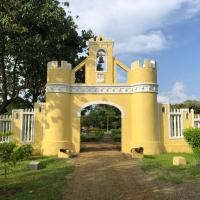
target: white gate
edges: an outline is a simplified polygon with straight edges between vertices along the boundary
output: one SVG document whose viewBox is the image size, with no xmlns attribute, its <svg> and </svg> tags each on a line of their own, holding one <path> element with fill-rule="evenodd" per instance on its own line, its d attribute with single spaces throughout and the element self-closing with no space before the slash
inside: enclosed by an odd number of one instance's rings
<svg viewBox="0 0 200 200">
<path fill-rule="evenodd" d="M 11 132 L 12 130 L 12 116 L 10 115 L 0 115 L 0 132 Z M 0 142 L 9 142 L 11 138 L 11 136 L 0 136 Z"/>
<path fill-rule="evenodd" d="M 169 126 L 170 134 L 170 138 L 182 138 L 183 136 L 183 112 L 179 109 L 173 109 L 175 110 L 171 110 L 169 114 L 169 122 L 170 122 Z"/>
<path fill-rule="evenodd" d="M 27 109 L 22 112 L 22 123 L 21 138 L 21 142 L 24 143 L 29 143 L 33 142 L 34 128 L 34 110 L 32 109 Z"/>
</svg>

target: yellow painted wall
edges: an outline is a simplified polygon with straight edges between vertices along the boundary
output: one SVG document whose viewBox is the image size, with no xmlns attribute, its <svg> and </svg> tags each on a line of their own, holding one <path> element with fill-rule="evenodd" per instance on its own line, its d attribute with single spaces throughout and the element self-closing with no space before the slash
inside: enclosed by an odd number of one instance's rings
<svg viewBox="0 0 200 200">
<path fill-rule="evenodd" d="M 157 94 L 154 92 L 145 92 L 121 94 L 109 94 L 105 93 L 93 94 L 77 94 L 79 93 L 73 94 L 61 92 L 55 92 L 47 91 L 46 96 L 46 123 L 45 132 L 42 149 L 43 154 L 47 155 L 56 154 L 60 148 L 69 148 L 76 152 L 80 152 L 80 115 L 81 109 L 89 105 L 100 103 L 112 105 L 116 105 L 116 107 L 120 108 L 123 114 L 122 119 L 122 152 L 126 153 L 130 153 L 132 148 L 143 146 L 145 150 L 145 154 L 155 154 L 161 152 L 158 134 L 158 121 Z M 151 61 L 145 60 L 144 65 L 142 67 L 138 61 L 134 63 L 131 70 L 122 63 L 113 57 L 113 42 L 110 40 L 105 40 L 101 35 L 94 40 L 89 40 L 89 57 L 71 71 L 64 65 L 59 68 L 56 62 L 50 63 L 48 71 L 47 85 L 64 83 L 83 86 L 116 85 L 116 65 L 118 65 L 128 73 L 128 82 L 124 84 L 157 84 L 157 72 L 155 64 Z M 105 81 L 101 83 L 96 83 L 96 53 L 98 49 L 103 49 L 106 51 L 107 61 L 107 68 L 106 72 L 100 72 L 105 74 Z M 85 84 L 75 84 L 74 80 L 75 72 L 80 69 L 80 68 L 85 65 Z"/>
<path fill-rule="evenodd" d="M 170 138 L 169 127 L 169 105 L 157 103 L 157 69 L 155 61 L 145 60 L 143 65 L 138 61 L 133 62 L 130 68 L 120 62 L 117 58 L 113 57 L 113 42 L 100 36 L 89 41 L 89 56 L 79 65 L 72 69 L 70 64 L 64 61 L 61 62 L 61 66 L 55 61 L 48 63 L 46 100 L 46 104 L 35 104 L 35 135 L 33 143 L 34 148 L 44 155 L 56 155 L 61 148 L 69 149 L 75 152 L 80 152 L 80 113 L 82 109 L 90 105 L 97 104 L 107 104 L 117 107 L 121 112 L 121 121 L 122 139 L 121 144 L 123 153 L 130 153 L 132 148 L 139 147 L 144 147 L 144 154 L 157 154 L 163 152 L 190 152 L 191 150 L 183 138 L 175 139 Z M 90 86 L 102 87 L 103 86 L 107 87 L 117 86 L 118 88 L 126 86 L 135 87 L 136 92 L 102 93 L 79 92 L 72 93 L 71 86 L 81 88 L 90 88 Z M 105 74 L 105 82 L 97 83 L 96 77 L 97 73 L 95 69 L 96 61 L 96 54 L 97 50 L 102 48 L 106 51 L 107 61 L 107 72 L 100 72 Z M 13 110 L 13 125 L 14 139 L 19 142 L 21 127 L 21 111 Z M 121 84 L 117 84 L 116 79 L 116 67 L 117 65 L 127 72 L 127 83 Z M 193 113 L 188 110 L 183 110 L 183 128 L 188 128 L 193 126 Z M 79 84 L 75 84 L 75 72 L 85 65 L 85 83 Z M 185 119 L 188 112 L 189 118 Z M 15 117 L 18 111 L 18 119 Z M 166 110 L 163 112 L 162 108 Z"/>
<path fill-rule="evenodd" d="M 170 135 L 169 115 L 170 106 L 167 104 L 160 104 L 159 109 L 160 116 L 161 122 L 161 141 L 163 145 L 163 151 L 166 152 L 191 152 L 191 148 L 190 147 L 184 139 L 185 138 L 171 138 Z M 190 128 L 192 127 L 192 114 L 190 111 L 189 115 L 189 119 L 186 119 L 186 113 L 188 112 L 183 112 L 183 129 Z M 162 107 L 166 108 L 165 109 L 165 112 L 162 112 Z"/>
</svg>

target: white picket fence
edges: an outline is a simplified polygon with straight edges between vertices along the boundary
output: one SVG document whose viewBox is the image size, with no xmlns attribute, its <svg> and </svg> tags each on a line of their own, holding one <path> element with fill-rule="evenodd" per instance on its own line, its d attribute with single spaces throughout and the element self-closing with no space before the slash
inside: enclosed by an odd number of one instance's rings
<svg viewBox="0 0 200 200">
<path fill-rule="evenodd" d="M 34 109 L 27 109 L 23 110 L 19 110 L 20 113 L 21 111 L 22 117 L 21 124 L 20 141 L 23 143 L 29 143 L 33 142 L 34 134 Z M 13 115 L 1 115 L 0 118 L 0 131 L 3 132 L 12 132 Z M 0 142 L 8 142 L 10 141 L 12 137 L 10 136 L 0 136 Z"/>
<path fill-rule="evenodd" d="M 0 132 L 11 132 L 12 130 L 12 115 L 1 115 L 0 118 Z M 11 136 L 0 136 L 0 142 L 9 142 L 11 138 Z"/>
<path fill-rule="evenodd" d="M 194 114 L 194 127 L 196 127 L 200 128 L 200 114 Z"/>
<path fill-rule="evenodd" d="M 170 111 L 169 115 L 169 119 L 170 125 L 169 123 L 170 134 L 170 138 L 182 138 L 183 136 L 183 114 L 180 109 L 174 109 Z"/>
<path fill-rule="evenodd" d="M 21 138 L 21 142 L 28 142 L 28 143 L 33 141 L 34 127 L 34 110 L 32 109 L 27 109 L 23 111 L 22 116 L 22 123 Z"/>
</svg>

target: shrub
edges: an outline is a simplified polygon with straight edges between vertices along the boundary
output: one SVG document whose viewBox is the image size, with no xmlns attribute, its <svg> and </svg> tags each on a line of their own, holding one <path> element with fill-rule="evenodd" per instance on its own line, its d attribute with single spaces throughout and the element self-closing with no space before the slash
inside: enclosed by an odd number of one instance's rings
<svg viewBox="0 0 200 200">
<path fill-rule="evenodd" d="M 94 135 L 89 135 L 87 136 L 81 135 L 81 142 L 94 142 L 99 140 L 99 137 Z"/>
<path fill-rule="evenodd" d="M 121 129 L 111 129 L 112 136 L 113 135 L 121 135 Z"/>
<path fill-rule="evenodd" d="M 191 145 L 192 148 L 200 147 L 200 128 L 192 128 L 184 130 L 184 137 L 188 143 L 190 145 Z"/>
<path fill-rule="evenodd" d="M 111 131 L 112 137 L 115 142 L 120 142 L 121 140 L 121 129 L 111 129 Z"/>
<path fill-rule="evenodd" d="M 195 158 L 197 161 L 199 165 L 200 163 L 200 128 L 192 128 L 184 130 L 184 137 L 185 139 L 192 148 Z"/>
<path fill-rule="evenodd" d="M 26 159 L 32 154 L 33 150 L 32 146 L 30 145 L 23 145 L 19 147 L 13 152 L 13 163 L 15 166 L 16 162 L 21 161 Z"/>
<path fill-rule="evenodd" d="M 0 143 L 0 161 L 3 165 L 5 178 L 7 176 L 7 172 L 10 166 L 14 166 L 15 168 L 16 163 L 27 158 L 31 155 L 33 149 L 31 145 L 23 145 L 19 147 L 17 147 L 15 143 L 11 142 L 3 142 L 5 143 Z"/>
</svg>

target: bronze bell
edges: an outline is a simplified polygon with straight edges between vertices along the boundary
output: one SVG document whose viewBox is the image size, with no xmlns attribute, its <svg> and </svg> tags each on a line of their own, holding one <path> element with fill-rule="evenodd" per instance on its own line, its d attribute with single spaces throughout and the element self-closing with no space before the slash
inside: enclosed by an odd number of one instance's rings
<svg viewBox="0 0 200 200">
<path fill-rule="evenodd" d="M 102 55 L 100 55 L 98 63 L 104 63 L 104 60 Z"/>
</svg>

